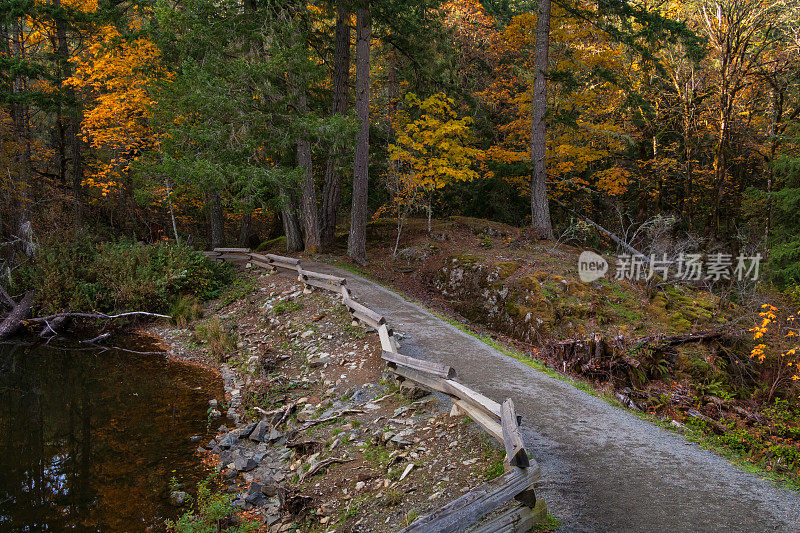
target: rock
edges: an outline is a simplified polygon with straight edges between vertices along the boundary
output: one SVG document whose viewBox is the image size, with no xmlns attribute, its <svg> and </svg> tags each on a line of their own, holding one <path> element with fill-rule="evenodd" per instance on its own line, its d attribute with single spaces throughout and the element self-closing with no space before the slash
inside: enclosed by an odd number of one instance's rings
<svg viewBox="0 0 800 533">
<path fill-rule="evenodd" d="M 258 442 L 264 442 L 266 438 L 270 431 L 270 425 L 267 419 L 263 419 L 259 422 L 258 422 L 252 431 L 249 435 L 249 439 Z"/>
<path fill-rule="evenodd" d="M 315 408 L 310 404 L 306 404 L 304 408 L 298 413 L 297 413 L 296 417 L 299 422 L 306 422 L 311 419 L 311 418 L 315 413 Z"/>
<path fill-rule="evenodd" d="M 411 445 L 411 441 L 410 440 L 414 433 L 414 431 L 410 429 L 406 429 L 396 434 L 389 439 L 391 443 L 392 443 L 399 447 L 405 447 Z"/>
<path fill-rule="evenodd" d="M 274 428 L 269 431 L 268 440 L 270 442 L 274 442 L 280 439 L 283 435 L 283 434 Z"/>
<path fill-rule="evenodd" d="M 208 401 L 208 403 L 211 408 L 216 408 L 218 404 L 218 401 L 215 399 L 213 399 Z"/>
<path fill-rule="evenodd" d="M 228 449 L 237 444 L 239 439 L 237 435 L 233 432 L 229 432 L 221 439 L 219 443 L 219 447 L 224 449 Z"/>
<path fill-rule="evenodd" d="M 256 468 L 259 464 L 252 458 L 246 458 L 242 456 L 234 458 L 233 464 L 235 469 L 240 472 L 247 472 L 252 470 Z"/>
<path fill-rule="evenodd" d="M 187 502 L 189 497 L 188 493 L 181 491 L 174 491 L 170 493 L 169 501 L 172 506 L 178 507 L 182 506 Z"/>
<path fill-rule="evenodd" d="M 355 488 L 356 491 L 360 491 L 364 489 L 366 485 L 365 482 L 361 481 L 360 481 L 356 483 Z"/>
<path fill-rule="evenodd" d="M 235 430 L 236 433 L 239 439 L 244 439 L 249 437 L 249 436 L 254 430 L 258 423 L 250 423 L 242 428 Z"/>
<path fill-rule="evenodd" d="M 222 414 L 219 410 L 215 409 L 211 409 L 209 412 L 209 417 L 212 419 L 217 419 L 222 417 Z"/>
<path fill-rule="evenodd" d="M 326 365 L 332 362 L 331 358 L 321 357 L 310 357 L 308 360 L 308 364 L 310 368 L 318 368 Z"/>
<path fill-rule="evenodd" d="M 414 467 L 414 463 L 409 463 L 404 470 L 399 479 L 399 481 L 403 481 Z"/>
<path fill-rule="evenodd" d="M 189 442 L 194 443 L 199 442 L 202 438 L 202 436 L 198 435 L 194 435 L 189 438 Z"/>
<path fill-rule="evenodd" d="M 225 479 L 234 479 L 238 474 L 237 470 L 231 469 L 227 469 L 223 470 L 222 475 Z"/>
<path fill-rule="evenodd" d="M 278 495 L 279 486 L 274 483 L 266 483 L 261 486 L 261 490 L 266 496 L 271 497 Z"/>
<path fill-rule="evenodd" d="M 304 339 L 310 337 L 315 332 L 312 330 L 306 330 L 299 336 Z"/>
<path fill-rule="evenodd" d="M 255 506 L 261 505 L 267 501 L 267 497 L 262 491 L 262 485 L 256 481 L 250 483 L 247 492 L 245 496 L 245 501 Z"/>
<path fill-rule="evenodd" d="M 418 400 L 430 394 L 430 391 L 418 386 L 410 380 L 404 380 L 400 386 L 400 392 L 407 397 L 412 400 Z"/>
</svg>

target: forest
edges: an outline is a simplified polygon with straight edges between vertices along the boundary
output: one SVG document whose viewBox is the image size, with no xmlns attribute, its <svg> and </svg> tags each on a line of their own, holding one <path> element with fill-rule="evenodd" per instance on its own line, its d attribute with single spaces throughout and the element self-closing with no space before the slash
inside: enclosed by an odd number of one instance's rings
<svg viewBox="0 0 800 533">
<path fill-rule="evenodd" d="M 697 250 L 760 251 L 769 259 L 771 279 L 782 289 L 799 283 L 798 198 L 798 4 L 782 0 L 739 0 L 684 2 L 561 2 L 459 1 L 370 2 L 157 2 L 73 0 L 52 2 L 13 0 L 2 8 L 2 204 L 0 210 L 4 265 L 14 268 L 27 242 L 87 234 L 100 239 L 126 238 L 149 243 L 167 239 L 203 248 L 253 245 L 283 235 L 287 251 L 331 249 L 345 230 L 349 257 L 365 263 L 365 225 L 374 218 L 465 215 L 530 227 L 532 237 L 554 237 L 575 224 L 577 212 L 618 234 L 658 216 L 673 220 L 671 231 L 691 237 Z"/>
</svg>

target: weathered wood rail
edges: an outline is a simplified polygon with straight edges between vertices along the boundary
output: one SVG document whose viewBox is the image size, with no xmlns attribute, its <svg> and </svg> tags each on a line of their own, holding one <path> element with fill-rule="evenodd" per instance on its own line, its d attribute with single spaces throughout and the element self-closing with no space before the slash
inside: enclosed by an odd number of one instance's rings
<svg viewBox="0 0 800 533">
<path fill-rule="evenodd" d="M 503 445 L 506 451 L 506 474 L 480 486 L 434 512 L 419 518 L 400 533 L 455 532 L 472 527 L 483 533 L 496 532 L 519 533 L 529 531 L 535 523 L 536 516 L 533 508 L 536 502 L 533 485 L 540 477 L 540 469 L 535 460 L 529 457 L 520 432 L 520 419 L 510 398 L 500 404 L 456 381 L 456 371 L 449 366 L 404 355 L 399 352 L 400 345 L 383 316 L 355 300 L 344 278 L 316 272 L 304 268 L 298 259 L 268 254 L 253 253 L 243 248 L 218 248 L 211 252 L 204 252 L 207 257 L 220 261 L 242 262 L 275 272 L 279 269 L 295 272 L 308 293 L 317 287 L 339 294 L 354 320 L 375 329 L 380 339 L 383 359 L 399 381 L 410 380 L 422 386 L 447 395 L 453 404 L 452 415 L 467 415 Z M 488 521 L 476 526 L 484 517 L 515 499 L 519 503 Z"/>
</svg>

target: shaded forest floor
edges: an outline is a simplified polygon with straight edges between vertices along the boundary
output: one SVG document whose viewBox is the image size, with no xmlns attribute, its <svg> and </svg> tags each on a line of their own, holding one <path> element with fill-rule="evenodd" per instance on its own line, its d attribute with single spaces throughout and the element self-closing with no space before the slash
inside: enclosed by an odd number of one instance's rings
<svg viewBox="0 0 800 533">
<path fill-rule="evenodd" d="M 392 255 L 396 229 L 394 221 L 376 221 L 369 224 L 369 266 L 360 270 L 347 265 L 343 243 L 338 252 L 315 258 L 344 266 L 393 288 L 447 317 L 451 322 L 504 347 L 508 353 L 566 379 L 577 380 L 578 385 L 714 449 L 748 469 L 759 471 L 797 488 L 800 483 L 800 411 L 792 385 L 781 395 L 769 396 L 770 378 L 749 355 L 754 343 L 748 330 L 758 322 L 758 312 L 763 301 L 786 306 L 779 294 L 761 293 L 731 298 L 729 291 L 710 292 L 707 288 L 673 283 L 635 283 L 614 279 L 613 270 L 603 279 L 588 284 L 580 282 L 577 272 L 578 256 L 582 249 L 546 241 L 528 241 L 521 229 L 483 220 L 456 217 L 434 222 L 429 234 L 424 220 L 410 220 L 394 259 Z M 279 241 L 265 246 L 266 251 L 282 253 Z M 612 266 L 614 257 L 606 256 Z"/>
</svg>

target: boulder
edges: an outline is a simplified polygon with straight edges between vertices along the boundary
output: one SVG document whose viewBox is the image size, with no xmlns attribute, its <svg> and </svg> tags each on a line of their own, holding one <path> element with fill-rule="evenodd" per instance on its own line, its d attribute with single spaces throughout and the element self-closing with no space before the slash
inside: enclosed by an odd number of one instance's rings
<svg viewBox="0 0 800 533">
<path fill-rule="evenodd" d="M 170 504 L 176 507 L 183 506 L 188 501 L 189 497 L 188 493 L 181 491 L 174 491 L 170 493 L 169 500 Z"/>
<path fill-rule="evenodd" d="M 238 443 L 239 438 L 234 432 L 230 432 L 223 436 L 219 443 L 219 447 L 223 449 L 228 449 L 234 446 Z"/>
<path fill-rule="evenodd" d="M 249 439 L 258 442 L 264 442 L 267 438 L 270 431 L 270 425 L 266 418 L 256 424 L 254 428 L 249 435 Z"/>
</svg>

